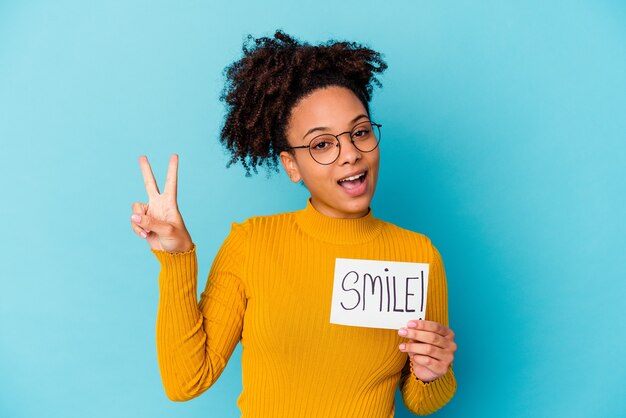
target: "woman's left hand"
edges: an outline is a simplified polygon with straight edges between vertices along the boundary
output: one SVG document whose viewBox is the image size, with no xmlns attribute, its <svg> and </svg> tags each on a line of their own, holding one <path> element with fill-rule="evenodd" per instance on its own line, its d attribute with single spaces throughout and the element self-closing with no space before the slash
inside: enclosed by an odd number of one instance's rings
<svg viewBox="0 0 626 418">
<path fill-rule="evenodd" d="M 410 340 L 399 345 L 400 351 L 406 352 L 410 357 L 413 373 L 419 380 L 426 382 L 432 381 L 444 375 L 448 370 L 449 365 L 452 363 L 457 346 L 454 340 L 454 332 L 450 329 L 439 323 L 433 321 L 421 320 L 412 320 L 407 323 L 407 327 L 399 329 L 398 334 Z"/>
</svg>

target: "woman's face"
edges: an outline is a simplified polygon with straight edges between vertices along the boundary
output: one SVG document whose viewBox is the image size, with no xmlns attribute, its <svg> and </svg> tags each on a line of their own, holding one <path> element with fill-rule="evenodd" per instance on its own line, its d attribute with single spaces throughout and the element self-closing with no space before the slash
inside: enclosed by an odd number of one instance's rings
<svg viewBox="0 0 626 418">
<path fill-rule="evenodd" d="M 320 213 L 337 218 L 354 218 L 366 215 L 375 190 L 379 166 L 380 151 L 378 147 L 370 152 L 359 151 L 350 141 L 350 134 L 339 135 L 340 153 L 336 161 L 328 165 L 321 165 L 313 159 L 306 148 L 292 150 L 293 154 L 283 150 L 280 155 L 283 166 L 293 182 L 302 180 L 311 194 L 311 203 Z M 298 102 L 292 111 L 286 132 L 287 140 L 291 146 L 309 145 L 312 138 L 324 133 L 337 134 L 351 130 L 357 124 L 369 119 L 365 108 L 356 95 L 349 89 L 337 86 L 330 86 L 316 90 Z M 365 174 L 353 181 L 340 181 L 361 174 Z"/>
</svg>

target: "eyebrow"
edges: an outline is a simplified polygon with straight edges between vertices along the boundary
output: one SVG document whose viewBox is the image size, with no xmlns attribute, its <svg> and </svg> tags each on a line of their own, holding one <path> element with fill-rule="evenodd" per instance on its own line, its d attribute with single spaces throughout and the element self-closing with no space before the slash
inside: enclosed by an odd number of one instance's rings
<svg viewBox="0 0 626 418">
<path fill-rule="evenodd" d="M 331 128 L 325 127 L 316 127 L 307 131 L 305 135 L 304 134 L 303 139 L 307 137 L 310 134 L 317 131 L 326 131 L 330 129 Z M 350 121 L 350 123 L 353 123 L 362 118 L 368 118 L 368 116 L 364 114 L 360 114 Z"/>
</svg>

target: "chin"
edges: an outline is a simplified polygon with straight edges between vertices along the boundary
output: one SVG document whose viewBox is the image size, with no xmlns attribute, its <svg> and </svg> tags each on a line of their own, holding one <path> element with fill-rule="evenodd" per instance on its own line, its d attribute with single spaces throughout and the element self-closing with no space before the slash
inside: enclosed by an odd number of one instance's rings
<svg viewBox="0 0 626 418">
<path fill-rule="evenodd" d="M 369 206 L 370 208 L 371 198 L 362 199 L 361 201 L 357 202 L 350 202 L 351 204 L 344 206 L 342 211 L 349 214 L 354 215 L 363 215 L 367 213 Z"/>
</svg>

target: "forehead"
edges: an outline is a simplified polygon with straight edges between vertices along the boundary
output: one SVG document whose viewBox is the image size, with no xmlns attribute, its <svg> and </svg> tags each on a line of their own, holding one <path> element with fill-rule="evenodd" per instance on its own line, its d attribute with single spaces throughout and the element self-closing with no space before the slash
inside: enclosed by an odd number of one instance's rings
<svg viewBox="0 0 626 418">
<path fill-rule="evenodd" d="M 300 100 L 292 110 L 289 126 L 293 134 L 302 136 L 308 130 L 315 127 L 326 127 L 332 130 L 342 130 L 352 128 L 348 126 L 354 118 L 360 114 L 367 114 L 365 107 L 358 97 L 349 88 L 334 86 L 314 90 L 312 93 Z"/>
</svg>

